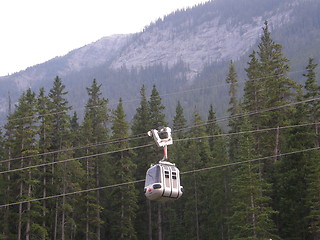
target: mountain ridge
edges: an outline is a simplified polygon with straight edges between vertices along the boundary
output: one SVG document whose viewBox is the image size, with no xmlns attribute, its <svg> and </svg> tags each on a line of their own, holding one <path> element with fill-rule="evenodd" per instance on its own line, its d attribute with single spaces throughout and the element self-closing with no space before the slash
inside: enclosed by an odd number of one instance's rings
<svg viewBox="0 0 320 240">
<path fill-rule="evenodd" d="M 217 16 L 210 21 L 207 21 L 193 28 L 191 34 L 187 32 L 189 28 L 184 28 L 186 31 L 175 33 L 175 27 L 171 27 L 161 28 L 161 23 L 166 21 L 166 19 L 160 20 L 156 23 L 148 28 L 138 36 L 139 40 L 133 43 L 117 60 L 113 62 L 111 66 L 117 68 L 125 64 L 130 67 L 142 65 L 146 66 L 153 63 L 165 62 L 173 65 L 180 58 L 191 66 L 193 71 L 200 72 L 206 62 L 219 62 L 229 60 L 237 60 L 245 54 L 255 44 L 257 40 L 265 19 L 269 19 L 271 26 L 279 27 L 289 21 L 291 9 L 276 15 L 272 13 L 265 14 L 271 16 L 259 17 L 255 18 L 251 24 L 239 25 L 235 26 L 228 23 L 224 25 L 220 25 L 220 16 Z M 225 35 L 229 35 L 226 40 Z M 137 52 L 141 54 L 134 54 Z"/>
<path fill-rule="evenodd" d="M 316 48 L 320 45 L 314 36 L 320 35 L 320 21 L 317 16 L 317 12 L 320 8 L 320 3 L 315 0 L 286 0 L 282 1 L 274 0 L 263 1 L 257 0 L 214 0 L 190 8 L 176 11 L 152 23 L 139 33 L 108 36 L 69 52 L 65 55 L 31 67 L 17 73 L 0 78 L 0 112 L 5 115 L 8 110 L 8 92 L 10 92 L 12 103 L 16 101 L 22 91 L 30 87 L 35 91 L 41 87 L 49 89 L 55 76 L 60 76 L 70 92 L 69 100 L 71 105 L 81 109 L 84 99 L 76 100 L 87 94 L 85 88 L 89 86 L 94 77 L 105 86 L 103 94 L 111 100 L 116 101 L 123 95 L 136 98 L 142 83 L 150 88 L 154 83 L 159 87 L 160 93 L 166 93 L 172 91 L 184 91 L 193 87 L 204 86 L 210 86 L 213 82 L 220 84 L 224 81 L 228 64 L 232 59 L 242 70 L 245 66 L 247 56 L 256 46 L 261 34 L 264 21 L 268 21 L 273 39 L 281 44 L 285 43 L 284 50 L 289 49 L 288 54 L 294 61 L 294 66 L 300 70 L 307 64 L 307 58 L 311 53 L 316 59 L 320 58 L 320 54 L 310 48 Z M 219 96 L 215 96 L 210 92 L 205 103 L 214 102 L 217 107 L 226 106 L 227 92 L 223 99 Z M 197 96 L 193 96 L 199 103 L 190 99 L 183 99 L 184 107 L 193 104 L 204 104 Z M 131 104 L 129 108 L 131 117 L 136 106 Z M 312 34 L 314 44 L 309 44 L 308 34 Z M 170 104 L 168 111 L 172 114 L 174 104 Z M 242 71 L 239 78 L 245 78 Z M 306 58 L 301 65 L 302 56 Z M 130 87 L 125 89 L 121 85 Z M 313 26 L 307 25 L 310 21 Z M 173 102 L 180 99 L 174 98 Z"/>
<path fill-rule="evenodd" d="M 265 13 L 264 17 L 257 17 L 249 24 L 234 26 L 230 18 L 226 24 L 221 25 L 221 16 L 214 12 L 210 14 L 216 17 L 211 20 L 203 22 L 195 27 L 191 33 L 188 33 L 188 25 L 195 20 L 192 18 L 177 27 L 170 25 L 171 14 L 146 27 L 144 31 L 134 34 L 123 34 L 104 37 L 92 43 L 71 51 L 62 57 L 57 57 L 44 63 L 27 68 L 26 70 L 9 76 L 14 76 L 14 80 L 17 84 L 19 90 L 24 90 L 32 85 L 27 82 L 41 80 L 48 75 L 41 71 L 33 70 L 54 61 L 64 62 L 64 67 L 56 69 L 56 75 L 63 76 L 67 75 L 70 71 L 78 71 L 84 68 L 89 68 L 111 62 L 110 68 L 119 68 L 123 65 L 130 67 L 135 67 L 146 66 L 159 63 L 168 63 L 170 67 L 180 59 L 181 59 L 190 65 L 193 72 L 199 72 L 207 62 L 218 62 L 228 60 L 237 60 L 246 53 L 256 43 L 262 26 L 265 19 L 269 19 L 271 28 L 276 28 L 289 21 L 289 12 L 277 14 L 274 11 Z M 172 14 L 183 14 L 187 15 L 196 8 L 183 9 Z M 206 5 L 219 4 L 219 1 L 212 1 L 197 7 L 201 9 Z M 184 32 L 176 32 L 179 27 Z M 189 75 L 194 78 L 194 73 Z M 298 4 L 299 1 L 295 1 L 294 3 Z M 228 38 L 224 37 L 229 34 Z"/>
</svg>

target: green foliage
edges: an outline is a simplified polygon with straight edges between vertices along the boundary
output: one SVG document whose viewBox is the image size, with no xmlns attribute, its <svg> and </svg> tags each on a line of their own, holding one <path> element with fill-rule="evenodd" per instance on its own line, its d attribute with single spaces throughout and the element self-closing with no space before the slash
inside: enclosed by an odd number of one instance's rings
<svg viewBox="0 0 320 240">
<path fill-rule="evenodd" d="M 150 120 L 151 128 L 153 129 L 157 129 L 160 127 L 166 126 L 167 124 L 165 120 L 165 116 L 163 112 L 165 108 L 162 104 L 160 95 L 156 88 L 155 84 L 152 89 L 152 91 L 149 102 Z"/>
<path fill-rule="evenodd" d="M 271 199 L 269 196 L 270 190 L 270 186 L 262 176 L 261 167 L 261 163 L 252 163 L 250 162 L 236 167 L 233 174 L 231 187 L 232 201 L 232 213 L 229 219 L 232 232 L 232 239 L 274 239 L 275 227 L 272 218 L 275 212 L 271 207 Z M 238 154 L 237 158 L 239 162 L 257 158 L 256 152 L 252 143 L 254 139 L 251 133 L 243 134 L 239 137 Z M 248 120 L 248 118 L 244 118 L 239 129 L 242 131 L 248 131 L 252 130 L 252 126 Z"/>
<path fill-rule="evenodd" d="M 228 111 L 230 115 L 229 119 L 228 124 L 230 128 L 230 132 L 238 132 L 239 130 L 239 120 L 238 116 L 240 113 L 240 104 L 238 98 L 238 85 L 237 74 L 233 63 L 231 60 L 229 67 L 229 71 L 226 80 L 226 82 L 230 85 L 229 90 L 229 95 L 230 99 L 229 103 L 229 107 Z M 237 136 L 231 136 L 229 141 L 230 141 L 229 155 L 231 160 L 235 160 L 237 156 L 237 152 L 236 152 L 238 148 L 237 145 L 239 144 L 239 140 Z"/>
<path fill-rule="evenodd" d="M 86 89 L 89 97 L 86 106 L 85 114 L 83 123 L 79 130 L 82 132 L 83 141 L 86 145 L 84 154 L 92 157 L 87 157 L 84 163 L 85 175 L 85 179 L 82 185 L 85 188 L 92 188 L 99 187 L 105 183 L 108 179 L 110 174 L 108 170 L 109 168 L 108 158 L 104 155 L 102 155 L 107 149 L 104 144 L 98 144 L 108 140 L 108 130 L 107 125 L 109 118 L 108 100 L 101 97 L 101 85 L 97 85 L 97 80 L 93 79 L 91 87 Z M 83 234 L 88 238 L 100 238 L 101 232 L 101 227 L 104 221 L 103 220 L 102 212 L 103 208 L 101 205 L 102 199 L 99 191 L 95 193 L 88 193 L 84 201 L 86 215 L 88 216 L 82 226 Z"/>
<path fill-rule="evenodd" d="M 309 209 L 307 217 L 308 231 L 314 239 L 318 238 L 320 235 L 320 227 L 319 194 L 319 182 L 320 172 L 318 160 L 320 159 L 319 150 L 315 150 L 301 157 L 305 159 L 306 185 L 307 183 L 306 196 L 305 200 Z M 304 103 L 299 110 L 303 115 L 303 120 L 314 124 L 304 128 L 304 132 L 298 137 L 300 137 L 297 142 L 301 145 L 309 147 L 319 147 L 320 145 L 319 123 L 320 111 L 320 100 Z M 305 93 L 302 98 L 307 100 L 320 97 L 320 87 L 317 83 L 315 70 L 317 66 L 310 57 L 306 69 L 306 73 L 302 74 L 306 78 L 305 87 Z"/>
<path fill-rule="evenodd" d="M 133 120 L 131 129 L 133 137 L 146 136 L 146 133 L 151 129 L 149 104 L 146 95 L 146 89 L 144 85 L 142 85 L 140 91 L 140 106 L 136 110 Z M 147 209 L 147 205 L 144 196 L 138 196 L 139 207 L 136 214 L 137 214 L 136 230 L 138 235 L 142 238 L 146 239 L 148 235 L 148 220 L 144 217 L 148 215 Z M 151 152 L 148 148 L 144 149 L 144 148 L 136 152 L 134 159 L 134 163 L 137 167 L 136 171 L 134 175 L 136 179 L 141 179 L 145 177 L 146 171 L 150 165 L 151 161 L 153 161 L 150 156 Z M 136 146 L 142 146 L 150 143 L 149 139 L 145 138 L 139 138 L 131 145 Z M 140 185 L 141 190 L 144 185 Z"/>
<path fill-rule="evenodd" d="M 207 194 L 205 201 L 208 201 L 207 211 L 208 219 L 206 229 L 207 239 L 214 239 L 229 235 L 230 227 L 227 220 L 230 213 L 230 169 L 224 169 L 221 171 L 213 171 L 208 173 L 206 186 Z M 206 165 L 210 166 L 229 163 L 227 151 L 227 142 L 225 138 L 218 135 L 223 134 L 221 127 L 217 124 L 216 115 L 212 105 L 210 105 L 206 128 L 206 132 L 210 137 L 208 141 L 210 152 L 211 161 Z"/>
<path fill-rule="evenodd" d="M 184 114 L 183 108 L 180 103 L 179 101 L 176 107 L 176 114 L 174 117 L 172 130 L 173 130 L 172 134 L 174 139 L 176 140 L 184 138 L 186 134 L 185 128 L 187 127 L 186 124 L 186 120 Z M 185 142 L 180 141 L 170 146 L 170 154 L 169 158 L 171 162 L 175 162 L 178 166 L 184 164 L 183 158 L 184 160 L 186 156 L 185 150 L 186 146 Z M 172 155 L 171 157 L 171 153 L 172 151 Z"/>
<path fill-rule="evenodd" d="M 136 216 L 137 204 L 137 193 L 134 185 L 130 185 L 114 189 L 113 189 L 108 197 L 111 199 L 118 199 L 110 203 L 110 212 L 108 217 L 110 224 L 111 231 L 110 232 L 110 239 L 137 239 L 136 233 L 134 225 Z M 119 143 L 114 144 L 113 151 L 120 150 L 120 152 L 113 154 L 111 159 L 114 170 L 111 174 L 114 183 L 134 181 L 133 175 L 136 170 L 136 166 L 132 161 L 133 152 L 129 150 L 123 151 L 130 146 L 127 140 L 120 140 Z M 120 99 L 117 108 L 113 113 L 112 128 L 112 138 L 115 142 L 118 139 L 127 139 L 129 132 L 129 125 L 125 118 L 125 115 L 122 103 L 122 99 Z"/>
<path fill-rule="evenodd" d="M 147 133 L 150 129 L 168 125 L 165 113 L 165 105 L 155 85 L 151 89 L 150 99 L 146 97 L 147 88 L 143 84 L 140 90 L 140 105 L 136 110 L 132 122 L 128 122 L 122 97 L 115 109 L 110 110 L 102 92 L 103 85 L 94 79 L 90 87 L 86 88 L 88 96 L 83 118 L 74 113 L 69 117 L 68 94 L 60 78 L 56 77 L 48 94 L 42 89 L 36 94 L 29 89 L 21 95 L 0 136 L 0 166 L 1 174 L 0 190 L 2 213 L 0 220 L 1 239 L 140 239 L 155 238 L 160 231 L 164 239 L 318 239 L 320 231 L 319 182 L 320 177 L 319 158 L 319 88 L 314 60 L 310 58 L 306 69 L 304 90 L 288 77 L 289 65 L 287 59 L 282 52 L 282 46 L 273 41 L 266 22 L 257 51 L 251 53 L 246 70 L 248 80 L 245 85 L 243 98 L 239 99 L 237 76 L 234 63 L 230 62 L 225 80 L 230 84 L 229 94 L 230 134 L 224 133 L 216 116 L 216 107 L 208 103 L 211 99 L 203 99 L 201 108 L 210 106 L 206 122 L 198 109 L 192 103 L 193 113 L 188 127 L 185 106 L 189 103 L 183 98 L 176 97 L 175 114 L 172 120 L 174 145 L 169 146 L 169 161 L 174 162 L 181 171 L 181 181 L 185 191 L 182 198 L 175 202 L 162 204 L 146 201 L 143 191 L 143 183 L 128 184 L 133 181 L 143 179 L 150 164 L 161 160 L 161 150 L 155 147 Z M 155 70 L 165 74 L 158 78 L 162 79 L 169 71 L 163 66 L 140 69 L 152 79 Z M 213 75 L 208 66 L 198 78 L 212 81 Z M 122 73 L 128 73 L 127 69 L 121 68 Z M 140 74 L 131 70 L 136 77 Z M 165 88 L 160 84 L 159 89 Z"/>
<path fill-rule="evenodd" d="M 229 95 L 230 99 L 229 103 L 230 107 L 228 110 L 229 111 L 231 116 L 235 115 L 239 113 L 238 95 L 238 84 L 237 75 L 234 64 L 231 60 L 229 67 L 229 71 L 226 80 L 227 83 L 230 84 Z"/>
</svg>

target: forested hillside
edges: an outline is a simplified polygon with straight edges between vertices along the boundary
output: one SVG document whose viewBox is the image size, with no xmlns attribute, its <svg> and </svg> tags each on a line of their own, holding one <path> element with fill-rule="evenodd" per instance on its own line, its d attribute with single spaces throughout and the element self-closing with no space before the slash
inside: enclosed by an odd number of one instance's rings
<svg viewBox="0 0 320 240">
<path fill-rule="evenodd" d="M 320 2 L 316 0 L 268 0 L 264 1 L 256 0 L 214 0 L 186 9 L 180 9 L 151 23 L 142 31 L 134 34 L 107 36 L 83 47 L 71 51 L 64 56 L 60 56 L 35 66 L 31 66 L 24 71 L 0 78 L 0 125 L 4 124 L 7 116 L 17 102 L 20 95 L 30 87 L 36 92 L 42 87 L 48 92 L 53 81 L 57 75 L 62 79 L 69 93 L 66 97 L 73 109 L 76 109 L 81 122 L 84 116 L 83 107 L 87 101 L 86 87 L 95 79 L 102 84 L 101 90 L 102 96 L 109 99 L 110 107 L 115 108 L 119 98 L 123 97 L 123 106 L 127 114 L 127 120 L 131 121 L 139 102 L 139 89 L 143 83 L 148 91 L 152 91 L 152 87 L 155 83 L 159 92 L 163 97 L 167 119 L 171 124 L 175 110 L 175 104 L 180 101 L 189 124 L 195 107 L 204 116 L 207 112 L 207 106 L 213 104 L 218 117 L 225 116 L 228 108 L 227 87 L 224 81 L 230 61 L 234 62 L 239 78 L 239 98 L 243 92 L 244 83 L 247 77 L 244 70 L 248 61 L 250 52 L 256 48 L 264 21 L 268 20 L 271 33 L 274 39 L 284 47 L 283 51 L 290 60 L 290 67 L 289 76 L 299 83 L 303 83 L 301 76 L 309 57 L 313 57 L 315 61 L 319 61 L 320 35 Z M 320 74 L 319 69 L 315 71 Z"/>
<path fill-rule="evenodd" d="M 137 90 L 138 106 L 135 110 L 132 122 L 127 121 L 123 98 L 119 98 L 115 108 L 102 94 L 103 85 L 94 79 L 89 86 L 84 86 L 86 94 L 83 117 L 79 117 L 68 101 L 69 91 L 60 77 L 56 77 L 48 92 L 43 88 L 36 92 L 30 89 L 23 92 L 14 108 L 7 118 L 0 136 L 0 172 L 1 176 L 0 187 L 0 239 L 98 239 L 182 239 L 320 239 L 320 203 L 319 199 L 320 157 L 320 137 L 319 130 L 320 108 L 320 89 L 316 61 L 309 57 L 300 76 L 301 85 L 289 77 L 290 70 L 288 60 L 283 52 L 283 46 L 273 40 L 267 22 L 263 27 L 258 46 L 247 56 L 249 60 L 243 71 L 247 75 L 241 99 L 237 67 L 233 61 L 229 62 L 224 84 L 228 86 L 227 115 L 216 117 L 216 108 L 204 98 L 200 107 L 206 108 L 206 114 L 199 113 L 199 108 L 194 107 L 190 122 L 186 120 L 185 110 L 182 104 L 183 97 L 176 101 L 165 101 L 170 95 L 160 95 L 158 85 L 153 85 L 150 92 L 143 83 Z M 161 159 L 161 152 L 147 134 L 149 130 L 168 125 L 172 121 L 174 144 L 169 146 L 169 161 L 174 162 L 181 172 L 181 181 L 184 188 L 184 195 L 176 202 L 162 203 L 147 201 L 143 192 L 145 174 L 151 163 L 155 163 Z M 176 92 L 175 96 L 182 94 L 198 96 L 206 91 L 220 91 L 218 86 L 213 84 L 212 89 L 200 87 L 192 90 Z M 166 108 L 174 103 L 175 112 L 170 120 L 165 114 Z M 228 125 L 228 132 L 222 129 L 221 125 Z"/>
</svg>

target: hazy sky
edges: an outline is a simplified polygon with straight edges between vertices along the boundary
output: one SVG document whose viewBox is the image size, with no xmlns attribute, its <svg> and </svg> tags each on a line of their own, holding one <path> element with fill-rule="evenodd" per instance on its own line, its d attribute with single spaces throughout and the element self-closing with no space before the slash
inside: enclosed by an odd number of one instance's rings
<svg viewBox="0 0 320 240">
<path fill-rule="evenodd" d="M 114 34 L 131 33 L 139 32 L 151 22 L 176 10 L 208 1 L 209 0 L 2 0 L 0 4 L 0 76 L 14 73 L 33 65 L 38 64 L 58 56 L 64 55 L 73 49 L 78 48 L 95 41 L 105 36 L 109 36 Z"/>
</svg>

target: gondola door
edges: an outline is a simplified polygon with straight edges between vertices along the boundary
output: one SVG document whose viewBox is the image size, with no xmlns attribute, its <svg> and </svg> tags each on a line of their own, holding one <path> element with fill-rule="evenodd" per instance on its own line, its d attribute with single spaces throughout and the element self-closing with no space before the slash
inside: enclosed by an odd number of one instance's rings
<svg viewBox="0 0 320 240">
<path fill-rule="evenodd" d="M 170 167 L 171 169 L 171 197 L 174 198 L 179 198 L 182 194 L 182 187 L 180 185 L 180 175 L 179 170 L 175 167 Z"/>
<path fill-rule="evenodd" d="M 172 189 L 171 173 L 170 168 L 169 166 L 164 165 L 162 166 L 163 178 L 164 176 L 163 180 L 164 188 L 163 196 L 166 197 L 171 197 Z"/>
</svg>

